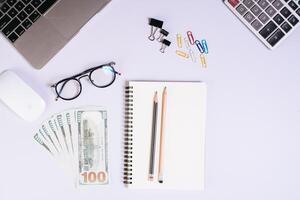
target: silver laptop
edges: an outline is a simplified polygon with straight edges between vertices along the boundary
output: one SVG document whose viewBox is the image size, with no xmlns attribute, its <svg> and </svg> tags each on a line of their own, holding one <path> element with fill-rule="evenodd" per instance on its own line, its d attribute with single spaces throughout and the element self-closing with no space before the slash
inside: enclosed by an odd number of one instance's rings
<svg viewBox="0 0 300 200">
<path fill-rule="evenodd" d="M 4 37 L 8 39 L 12 44 L 31 64 L 35 69 L 40 69 L 63 48 L 66 43 L 75 35 L 86 22 L 109 3 L 112 0 L 0 0 L 0 30 Z"/>
</svg>

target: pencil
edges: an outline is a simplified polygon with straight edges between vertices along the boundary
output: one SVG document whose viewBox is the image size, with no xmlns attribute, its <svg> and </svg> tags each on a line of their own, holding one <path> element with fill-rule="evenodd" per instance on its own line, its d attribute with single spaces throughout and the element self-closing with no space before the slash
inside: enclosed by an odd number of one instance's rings
<svg viewBox="0 0 300 200">
<path fill-rule="evenodd" d="M 156 137 L 157 118 L 157 111 L 158 105 L 157 90 L 154 95 L 153 102 L 153 107 L 152 124 L 152 131 L 151 142 L 150 157 L 149 174 L 149 181 L 152 181 L 154 177 L 154 167 L 155 155 Z"/>
<path fill-rule="evenodd" d="M 163 173 L 164 155 L 164 135 L 166 112 L 166 103 L 167 93 L 167 89 L 165 86 L 163 91 L 162 98 L 162 102 L 161 119 L 160 136 L 160 141 L 159 158 L 159 162 L 158 177 L 158 181 L 159 183 L 163 183 Z"/>
</svg>

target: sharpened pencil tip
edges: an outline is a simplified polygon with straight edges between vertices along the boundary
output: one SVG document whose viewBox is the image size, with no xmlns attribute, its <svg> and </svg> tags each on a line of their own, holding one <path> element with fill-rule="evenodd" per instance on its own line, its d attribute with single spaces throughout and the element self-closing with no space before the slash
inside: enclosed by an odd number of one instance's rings
<svg viewBox="0 0 300 200">
<path fill-rule="evenodd" d="M 157 102 L 158 102 L 158 98 L 157 95 L 158 97 L 158 92 L 156 90 L 154 96 L 154 101 Z"/>
<path fill-rule="evenodd" d="M 154 178 L 153 175 L 149 175 L 148 179 L 149 181 L 153 181 Z"/>
</svg>

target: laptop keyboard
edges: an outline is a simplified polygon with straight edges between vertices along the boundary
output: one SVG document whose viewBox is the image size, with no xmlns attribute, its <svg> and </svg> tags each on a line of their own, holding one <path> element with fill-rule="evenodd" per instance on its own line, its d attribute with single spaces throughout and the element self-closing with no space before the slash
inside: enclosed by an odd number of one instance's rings
<svg viewBox="0 0 300 200">
<path fill-rule="evenodd" d="M 55 4 L 57 0 L 7 0 L 0 8 L 0 31 L 13 43 L 27 30 L 40 18 L 40 16 L 47 12 L 47 10 Z"/>
<path fill-rule="evenodd" d="M 286 37 L 295 27 L 299 25 L 300 15 L 300 0 L 225 0 L 225 2 L 228 6 L 258 37 L 263 43 L 271 49 L 276 46 L 278 42 Z"/>
</svg>

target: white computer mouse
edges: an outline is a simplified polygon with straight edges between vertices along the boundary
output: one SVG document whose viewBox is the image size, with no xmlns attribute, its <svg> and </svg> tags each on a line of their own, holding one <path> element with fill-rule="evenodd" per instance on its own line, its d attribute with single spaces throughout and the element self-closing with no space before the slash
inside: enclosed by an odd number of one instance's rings
<svg viewBox="0 0 300 200">
<path fill-rule="evenodd" d="M 45 108 L 45 104 L 44 100 L 15 73 L 11 71 L 7 70 L 0 74 L 0 100 L 20 117 L 25 120 L 31 122 L 38 118 L 43 112 Z"/>
</svg>

